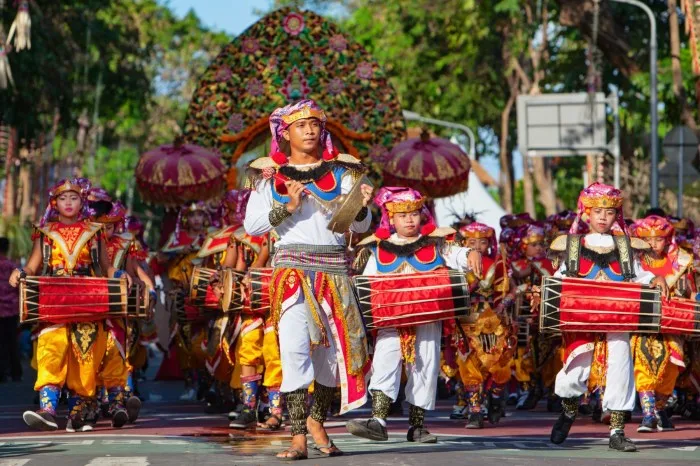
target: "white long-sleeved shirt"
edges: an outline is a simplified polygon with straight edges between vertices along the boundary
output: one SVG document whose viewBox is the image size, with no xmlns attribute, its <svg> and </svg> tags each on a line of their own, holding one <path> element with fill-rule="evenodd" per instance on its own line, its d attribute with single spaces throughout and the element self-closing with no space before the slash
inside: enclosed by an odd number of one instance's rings
<svg viewBox="0 0 700 466">
<path fill-rule="evenodd" d="M 244 227 L 247 233 L 254 236 L 261 235 L 275 229 L 280 238 L 275 244 L 280 245 L 299 244 L 345 246 L 345 236 L 331 231 L 327 228 L 333 213 L 324 212 L 317 200 L 313 199 L 311 195 L 303 195 L 300 208 L 275 228 L 269 223 L 269 214 L 273 206 L 273 202 L 270 179 L 259 182 L 249 199 L 244 220 Z M 368 230 L 371 222 L 371 213 L 369 210 L 366 216 L 361 222 L 353 222 L 350 227 L 351 232 L 362 233 Z M 352 175 L 345 173 L 341 180 L 341 194 L 347 194 L 353 187 Z M 299 169 L 305 165 L 297 165 Z"/>
<path fill-rule="evenodd" d="M 469 271 L 469 266 L 467 261 L 467 257 L 471 249 L 454 245 L 445 245 L 440 251 L 446 266 L 451 269 L 463 271 Z M 377 257 L 373 254 L 367 262 L 362 274 L 365 275 L 374 275 L 378 274 L 377 263 Z M 401 245 L 416 241 L 421 237 L 420 235 L 414 239 L 408 240 L 403 238 L 399 238 L 395 232 L 388 240 L 394 244 Z M 406 270 L 405 273 L 409 273 L 412 271 Z"/>
<path fill-rule="evenodd" d="M 610 248 L 615 247 L 614 241 L 612 236 L 608 234 L 590 233 L 583 238 L 584 244 L 591 247 L 606 248 Z M 636 276 L 631 281 L 633 282 L 647 285 L 651 283 L 655 276 L 652 272 L 647 271 L 642 268 L 636 255 L 633 260 L 633 270 Z M 560 278 L 565 276 L 566 268 L 565 260 L 562 263 L 553 276 Z"/>
</svg>

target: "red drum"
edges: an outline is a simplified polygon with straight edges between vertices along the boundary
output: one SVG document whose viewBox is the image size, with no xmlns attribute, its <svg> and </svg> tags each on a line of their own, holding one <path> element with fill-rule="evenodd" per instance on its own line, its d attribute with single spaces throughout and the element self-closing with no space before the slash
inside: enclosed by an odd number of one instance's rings
<svg viewBox="0 0 700 466">
<path fill-rule="evenodd" d="M 216 270 L 199 267 L 194 267 L 190 281 L 190 287 L 189 304 L 196 307 L 203 308 L 209 311 L 216 311 L 221 310 L 221 303 L 210 285 L 211 278 L 216 274 Z"/>
<path fill-rule="evenodd" d="M 617 332 L 658 333 L 660 329 L 661 311 L 660 290 L 644 285 L 626 282 L 595 281 L 586 279 L 545 277 L 542 282 L 542 294 L 540 316 L 540 331 L 547 333 L 570 332 Z"/>
<path fill-rule="evenodd" d="M 675 297 L 668 300 L 663 300 L 661 306 L 661 333 L 667 334 L 686 335 L 700 335 L 700 301 Z"/>
<path fill-rule="evenodd" d="M 273 272 L 273 268 L 250 268 L 249 272 L 248 297 L 247 302 L 244 306 L 243 313 L 263 317 L 268 315 L 271 307 L 270 292 L 270 285 Z"/>
<path fill-rule="evenodd" d="M 20 281 L 20 322 L 45 322 L 57 324 L 96 321 L 116 317 L 127 317 L 127 282 L 125 278 L 115 279 L 91 277 L 74 277 L 30 276 Z"/>
<path fill-rule="evenodd" d="M 396 274 L 388 274 L 369 276 L 357 276 L 353 278 L 358 296 L 360 306 L 367 328 L 371 329 L 384 328 L 397 328 L 435 322 L 444 320 L 467 317 L 470 312 L 469 289 L 465 274 L 445 269 L 426 273 Z"/>
</svg>

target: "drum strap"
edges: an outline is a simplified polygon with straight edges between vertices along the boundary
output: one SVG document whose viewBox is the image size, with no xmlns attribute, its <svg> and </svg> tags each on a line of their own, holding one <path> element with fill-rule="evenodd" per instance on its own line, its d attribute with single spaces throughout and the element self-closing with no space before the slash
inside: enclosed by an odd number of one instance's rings
<svg viewBox="0 0 700 466">
<path fill-rule="evenodd" d="M 622 275 L 627 279 L 631 279 L 635 277 L 632 263 L 633 259 L 631 252 L 631 246 L 629 237 L 626 235 L 614 235 L 613 239 L 619 254 L 619 258 Z"/>
<path fill-rule="evenodd" d="M 580 263 L 580 257 L 581 241 L 582 235 L 570 234 L 567 236 L 566 253 L 566 275 L 570 277 L 577 277 Z"/>
<path fill-rule="evenodd" d="M 94 241 L 93 241 L 90 247 L 90 254 L 92 263 L 92 267 L 94 275 L 100 277 L 98 276 L 103 276 L 103 272 L 101 268 L 100 255 L 100 246 L 101 246 L 99 237 Z"/>
<path fill-rule="evenodd" d="M 45 236 L 42 232 L 40 235 L 40 240 L 42 255 L 42 275 L 47 275 L 50 263 L 51 251 L 51 244 L 45 240 Z"/>
</svg>

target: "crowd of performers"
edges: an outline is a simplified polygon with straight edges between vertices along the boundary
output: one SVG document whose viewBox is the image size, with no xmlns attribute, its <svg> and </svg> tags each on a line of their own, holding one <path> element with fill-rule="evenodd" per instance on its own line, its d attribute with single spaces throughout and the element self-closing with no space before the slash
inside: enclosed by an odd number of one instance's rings
<svg viewBox="0 0 700 466">
<path fill-rule="evenodd" d="M 105 277 L 139 285 L 149 297 L 148 311 L 159 298 L 170 315 L 170 330 L 161 375 L 176 373 L 186 379 L 182 400 L 206 399 L 209 410 L 227 410 L 232 429 L 291 429 L 291 445 L 277 456 L 292 460 L 308 457 L 307 435 L 311 435 L 316 450 L 328 457 L 342 454 L 323 428 L 328 414 L 342 414 L 363 406 L 371 397 L 372 416 L 347 422 L 350 434 L 377 441 L 387 440 L 387 417 L 409 404 L 407 441 L 433 443 L 438 440 L 425 426 L 425 410 L 434 410 L 439 387 L 454 387 L 457 399 L 450 418 L 466 420 L 466 429 L 479 429 L 499 422 L 508 403 L 530 411 L 545 397 L 548 411 L 561 413 L 551 432 L 552 443 L 563 443 L 576 417 L 583 415 L 610 426 L 610 448 L 633 452 L 636 447 L 623 432 L 638 399 L 643 415 L 637 432 L 672 431 L 671 414 L 697 418 L 700 413 L 700 340 L 675 335 L 625 332 L 545 334 L 538 329 L 542 277 L 575 277 L 597 282 L 634 282 L 658 288 L 662 295 L 698 299 L 695 266 L 700 258 L 700 237 L 689 220 L 650 215 L 633 223 L 624 221 L 622 192 L 597 182 L 581 192 L 577 212 L 565 211 L 539 223 L 526 214 L 503 216 L 498 239 L 493 227 L 466 218 L 452 228 L 437 228 L 422 193 L 406 187 L 383 187 L 375 192 L 364 177 L 366 168 L 355 158 L 337 151 L 325 126 L 326 114 L 312 101 L 306 100 L 278 109 L 270 115 L 271 155 L 251 162 L 247 189 L 229 191 L 215 212 L 203 201 L 181 207 L 176 228 L 160 250 L 149 255 L 140 237 L 142 227 L 102 190 L 81 179 L 63 181 L 51 190 L 49 206 L 36 231 L 32 256 L 9 280 L 15 287 L 24 277 Z M 136 419 L 140 406 L 131 375 L 145 363 L 144 346 L 156 338 L 151 312 L 134 317 L 63 323 L 40 323 L 35 326 L 35 359 L 40 409 L 23 413 L 30 428 L 57 430 L 56 411 L 61 391 L 68 392 L 68 432 L 90 430 L 100 415 L 110 418 L 115 429 Z M 387 283 L 405 273 L 407 279 L 430 274 L 465 283 L 454 291 L 455 299 L 470 296 L 458 319 L 432 321 L 428 314 L 413 325 L 367 325 L 369 311 L 363 308 L 352 277 L 365 277 L 368 283 Z M 349 198 L 355 205 L 345 231 L 333 231 L 328 223 Z M 416 309 L 429 300 L 431 287 L 413 289 Z"/>
</svg>

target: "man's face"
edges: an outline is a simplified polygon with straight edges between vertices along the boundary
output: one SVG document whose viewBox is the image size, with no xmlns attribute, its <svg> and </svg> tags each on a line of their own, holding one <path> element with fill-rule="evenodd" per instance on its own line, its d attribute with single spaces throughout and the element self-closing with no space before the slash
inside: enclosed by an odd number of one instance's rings
<svg viewBox="0 0 700 466">
<path fill-rule="evenodd" d="M 397 234 L 401 237 L 408 238 L 418 236 L 420 228 L 421 217 L 419 209 L 408 213 L 396 213 L 393 217 L 393 224 Z"/>
<path fill-rule="evenodd" d="M 321 123 L 317 118 L 300 119 L 290 125 L 289 128 L 283 131 L 283 138 L 288 141 L 293 152 L 300 152 L 305 154 L 314 155 L 317 153 L 321 132 Z"/>
<path fill-rule="evenodd" d="M 610 232 L 617 216 L 617 210 L 609 208 L 594 208 L 590 210 L 590 221 L 589 223 L 592 230 L 596 233 L 605 234 Z"/>
</svg>

